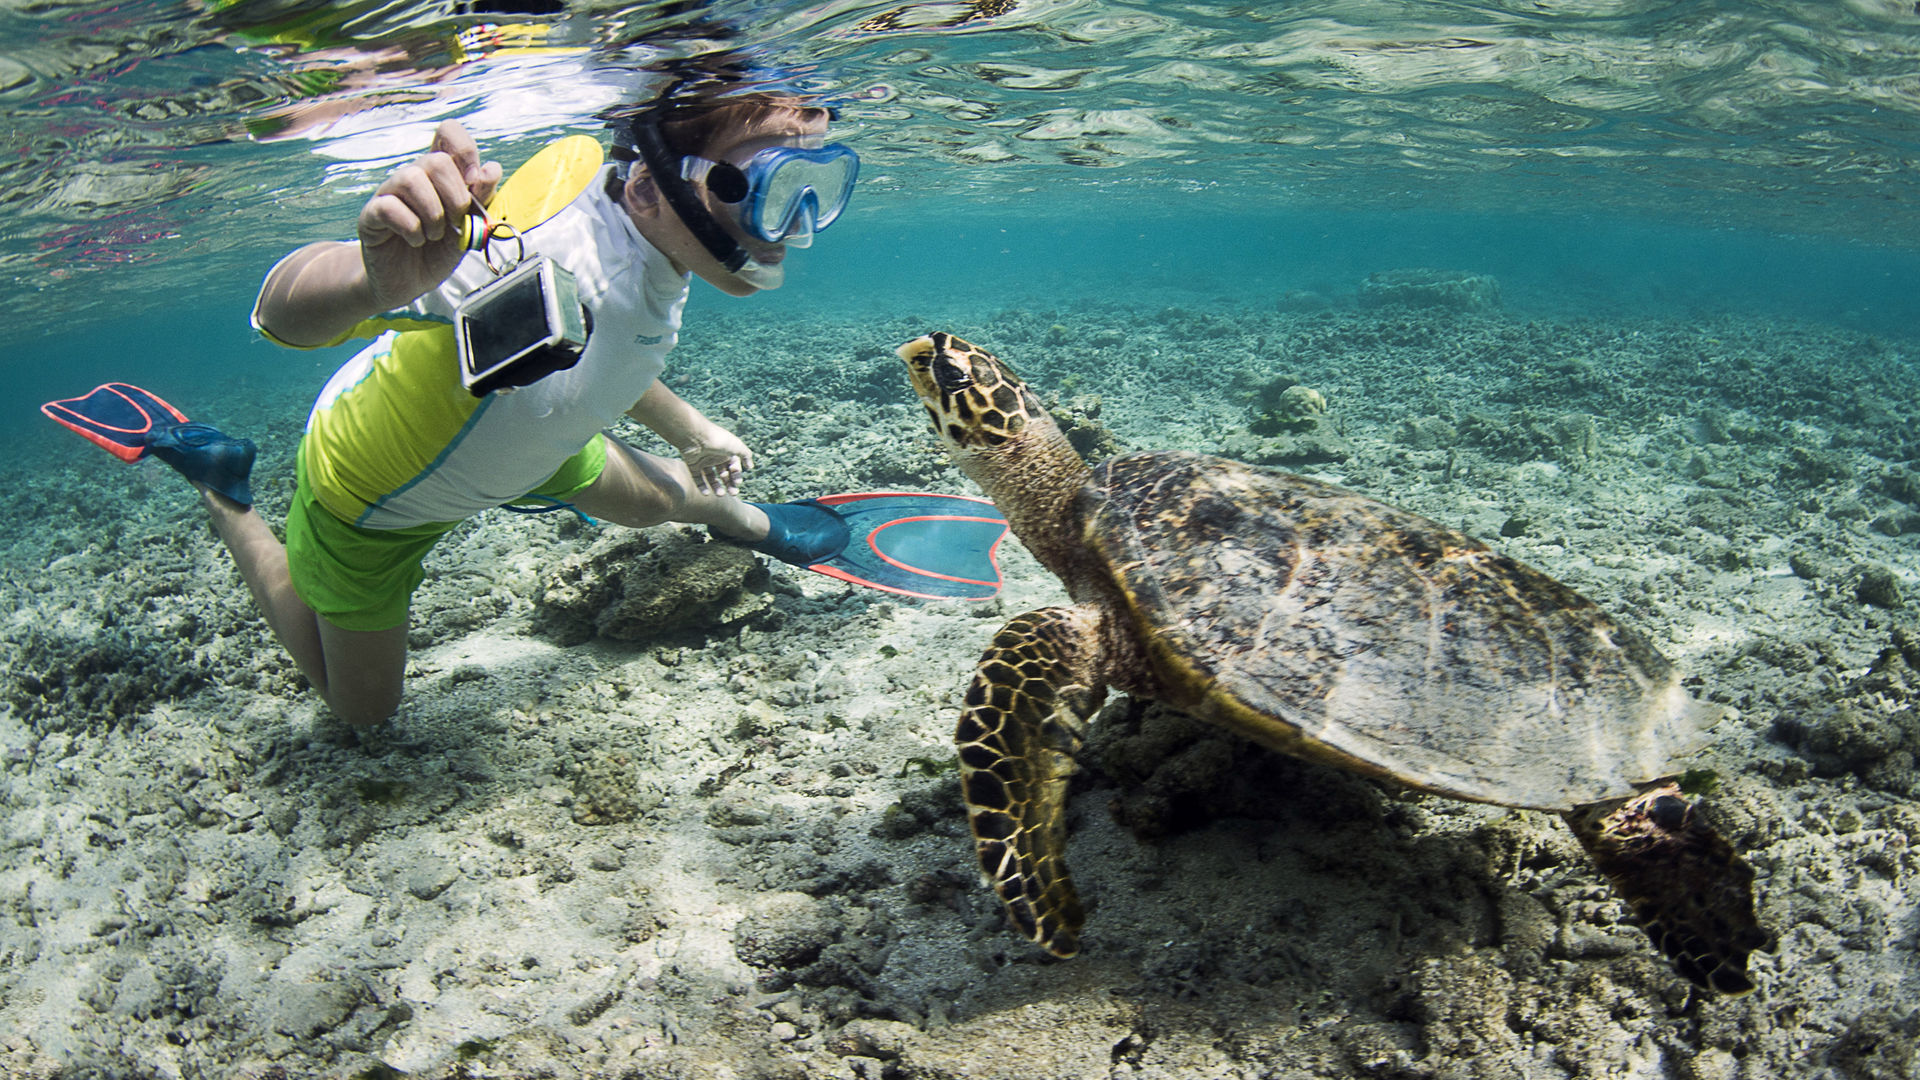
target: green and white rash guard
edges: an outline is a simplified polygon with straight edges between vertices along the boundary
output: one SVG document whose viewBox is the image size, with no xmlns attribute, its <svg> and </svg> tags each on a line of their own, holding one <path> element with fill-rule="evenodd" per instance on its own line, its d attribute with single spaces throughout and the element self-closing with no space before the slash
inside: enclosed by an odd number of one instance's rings
<svg viewBox="0 0 1920 1080">
<path fill-rule="evenodd" d="M 554 217 L 523 233 L 527 255 L 546 254 L 573 273 L 593 325 L 579 363 L 526 387 L 499 391 L 477 400 L 460 384 L 451 321 L 460 299 L 494 277 L 479 254 L 469 254 L 443 284 L 402 309 L 368 319 L 341 338 L 379 336 L 332 376 L 312 409 L 301 448 L 305 470 L 321 505 L 346 523 L 377 530 L 456 522 L 532 492 L 639 400 L 661 373 L 676 340 L 691 279 L 639 234 L 627 212 L 610 197 L 606 171 Z"/>
</svg>

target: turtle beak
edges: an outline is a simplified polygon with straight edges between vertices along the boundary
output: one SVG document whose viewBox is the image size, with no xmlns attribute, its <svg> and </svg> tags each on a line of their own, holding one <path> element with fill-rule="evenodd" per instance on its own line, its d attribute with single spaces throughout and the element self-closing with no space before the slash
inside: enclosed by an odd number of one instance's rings
<svg viewBox="0 0 1920 1080">
<path fill-rule="evenodd" d="M 952 347 L 957 340 L 947 333 L 938 333 L 913 340 L 899 347 L 897 353 L 907 364 L 916 390 L 924 398 L 931 400 L 962 392 L 974 386 L 976 380 L 963 352 Z"/>
<path fill-rule="evenodd" d="M 908 368 L 909 380 L 915 393 L 925 402 L 937 397 L 931 377 L 931 362 L 936 349 L 931 337 L 923 336 L 897 347 L 896 353 Z"/>
<path fill-rule="evenodd" d="M 930 336 L 922 336 L 899 346 L 896 350 L 896 355 L 911 366 L 925 365 L 934 351 L 934 342 Z"/>
</svg>

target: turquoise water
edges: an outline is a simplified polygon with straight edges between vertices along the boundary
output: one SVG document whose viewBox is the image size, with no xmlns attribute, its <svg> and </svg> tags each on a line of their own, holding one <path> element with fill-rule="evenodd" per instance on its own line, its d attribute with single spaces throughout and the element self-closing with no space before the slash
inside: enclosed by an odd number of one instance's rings
<svg viewBox="0 0 1920 1080">
<path fill-rule="evenodd" d="M 609 11 L 577 5 L 391 4 L 42 4 L 1 10 L 0 103 L 7 107 L 8 151 L 0 165 L 5 364 L 30 404 L 113 377 L 159 381 L 190 395 L 203 379 L 314 380 L 328 364 L 252 341 L 244 315 L 260 276 L 279 254 L 307 240 L 345 235 L 366 192 L 444 117 L 462 117 L 509 166 L 560 132 L 597 129 L 595 111 L 642 94 L 665 59 L 732 49 L 780 85 L 824 94 L 867 165 L 855 207 L 820 245 L 798 256 L 786 291 L 753 302 L 772 319 L 796 305 L 939 317 L 942 298 L 1002 293 L 1011 307 L 1091 298 L 1263 304 L 1294 288 L 1340 295 L 1374 270 L 1429 264 L 1498 275 L 1511 308 L 1552 315 L 1735 313 L 1821 321 L 1897 336 L 1917 322 L 1920 16 L 1911 4 L 1853 3 L 1306 3 L 1246 6 L 1064 2 L 637 5 Z M 529 30 L 554 51 L 532 55 L 449 44 L 482 22 Z M 8 437 L 38 422 L 25 407 L 0 418 Z M 693 309 L 725 300 L 701 289 Z"/>
<path fill-rule="evenodd" d="M 1497 276 L 1508 308 L 1518 315 L 1570 319 L 1633 317 L 1697 319 L 1723 315 L 1812 322 L 1910 342 L 1920 321 L 1920 251 L 1812 237 L 1659 225 L 1626 215 L 1571 217 L 1326 210 L 1188 218 L 1143 215 L 1107 222 L 984 213 L 960 207 L 926 207 L 907 220 L 877 212 L 851 213 L 812 248 L 791 258 L 787 287 L 740 302 L 697 285 L 687 319 L 696 331 L 704 310 L 761 319 L 774 331 L 783 316 L 821 312 L 861 319 L 913 318 L 927 330 L 943 327 L 954 309 L 988 305 L 1062 313 L 1094 305 L 1133 304 L 1150 311 L 1169 305 L 1272 308 L 1282 293 L 1307 289 L 1338 300 L 1373 271 L 1404 266 L 1443 266 Z M 100 315 L 7 348 L 8 365 L 24 407 L 4 413 L 0 433 L 39 444 L 63 439 L 32 407 L 112 379 L 134 379 L 162 388 L 184 404 L 250 386 L 316 389 L 353 348 L 294 353 L 259 340 L 247 323 L 257 277 L 242 266 L 174 309 Z M 703 358 L 683 349 L 672 363 L 697 367 Z"/>
<path fill-rule="evenodd" d="M 608 4 L 550 0 L 88 2 L 0 0 L 0 362 L 16 389 L 0 437 L 0 1076 L 361 1076 L 1165 1076 L 1909 1076 L 1913 1057 L 1920 776 L 1920 370 L 1920 9 L 1908 0 L 1133 3 L 1110 0 Z M 433 551 L 410 615 L 407 700 L 394 723 L 357 735 L 329 716 L 272 637 L 186 486 L 162 464 L 122 465 L 41 417 L 38 403 L 129 378 L 258 443 L 261 519 L 282 527 L 307 404 L 354 347 L 292 351 L 259 340 L 246 320 L 261 275 L 295 245 L 348 235 L 370 190 L 456 117 L 508 168 L 660 82 L 660 69 L 726 51 L 778 86 L 830 99 L 865 166 L 853 206 L 769 294 L 737 301 L 696 283 L 669 380 L 756 452 L 745 495 L 769 501 L 857 489 L 976 490 L 941 454 L 887 346 L 937 328 L 964 334 L 1014 363 L 1088 450 L 1192 449 L 1329 478 L 1466 531 L 1553 575 L 1654 639 L 1700 696 L 1737 709 L 1698 762 L 1723 833 L 1750 859 L 1774 952 L 1753 957 L 1759 994 L 1690 998 L 1547 817 L 1449 805 L 1176 734 L 1170 716 L 1117 706 L 1073 812 L 1073 867 L 1093 900 L 1084 959 L 1056 965 L 1010 936 L 976 876 L 946 749 L 974 659 L 1003 618 L 1060 596 L 1059 583 L 1009 540 L 1004 600 L 984 606 L 899 601 L 788 567 L 744 568 L 677 530 L 586 529 L 570 517 L 481 513 Z M 1366 307 L 1369 275 L 1420 266 L 1498 280 L 1499 309 Z M 666 596 L 706 621 L 684 635 L 654 623 Z M 1322 564 L 1366 568 L 1372 553 L 1331 551 Z"/>
</svg>

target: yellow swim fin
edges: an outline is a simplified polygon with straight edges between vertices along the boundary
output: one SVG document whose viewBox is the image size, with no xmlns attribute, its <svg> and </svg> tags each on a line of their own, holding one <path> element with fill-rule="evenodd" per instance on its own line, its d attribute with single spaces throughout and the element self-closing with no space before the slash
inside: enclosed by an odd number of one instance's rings
<svg viewBox="0 0 1920 1080">
<path fill-rule="evenodd" d="M 581 134 L 562 138 L 545 146 L 502 183 L 487 206 L 487 215 L 495 223 L 503 222 L 520 232 L 531 229 L 549 218 L 569 204 L 593 181 L 603 162 L 603 150 L 597 138 Z"/>
</svg>

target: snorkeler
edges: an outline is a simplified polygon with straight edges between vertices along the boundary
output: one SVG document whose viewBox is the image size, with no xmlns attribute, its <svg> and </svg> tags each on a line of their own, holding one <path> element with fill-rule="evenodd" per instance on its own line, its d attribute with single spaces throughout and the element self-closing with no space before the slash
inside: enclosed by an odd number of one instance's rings
<svg viewBox="0 0 1920 1080">
<path fill-rule="evenodd" d="M 297 453 L 297 485 L 282 544 L 252 507 L 247 481 L 254 448 L 121 383 L 49 407 L 49 415 L 131 461 L 149 449 L 193 482 L 270 628 L 332 710 L 349 723 L 368 726 L 393 714 L 403 693 L 409 603 L 429 548 L 467 516 L 508 503 L 560 505 L 631 528 L 673 521 L 708 525 L 715 534 L 798 566 L 816 563 L 847 546 L 843 517 L 816 502 L 756 505 L 737 498 L 753 454 L 741 440 L 672 392 L 660 379 L 695 275 L 733 297 L 780 286 L 789 245 L 804 246 L 844 210 L 858 169 L 852 149 L 825 141 L 827 109 L 769 95 L 658 104 L 616 125 L 613 162 L 591 173 L 583 189 L 547 219 L 517 231 L 468 223 L 500 185 L 501 173 L 457 121 L 440 125 L 429 153 L 389 175 L 359 212 L 356 242 L 322 242 L 299 248 L 268 272 L 254 311 L 254 326 L 279 344 L 309 349 L 374 336 L 324 387 Z M 501 303 L 479 312 L 470 301 L 505 270 L 492 250 L 506 245 L 521 265 L 538 265 L 545 313 Z M 677 459 L 651 455 L 602 434 L 624 412 L 677 449 Z M 123 421 L 96 419 L 108 407 L 159 417 L 162 436 L 118 433 Z M 557 292 L 578 300 L 583 332 L 554 331 Z M 456 339 L 456 321 L 495 325 Z M 478 228 L 497 242 L 472 244 L 465 238 Z M 479 364 L 490 382 L 463 386 Z M 500 355 L 472 357 L 506 340 Z"/>
</svg>

